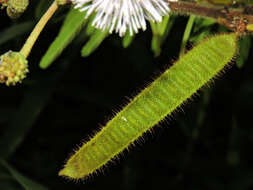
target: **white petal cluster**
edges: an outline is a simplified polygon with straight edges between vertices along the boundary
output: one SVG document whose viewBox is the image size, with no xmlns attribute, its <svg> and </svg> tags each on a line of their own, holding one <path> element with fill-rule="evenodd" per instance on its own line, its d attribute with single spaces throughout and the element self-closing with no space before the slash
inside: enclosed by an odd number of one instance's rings
<svg viewBox="0 0 253 190">
<path fill-rule="evenodd" d="M 162 22 L 162 16 L 166 15 L 170 10 L 168 5 L 165 1 L 167 0 L 72 0 L 73 3 L 76 9 L 77 7 L 81 11 L 87 11 L 87 17 L 93 13 L 97 14 L 96 15 L 93 21 L 93 26 L 102 30 L 109 29 L 110 34 L 114 31 L 121 36 L 125 34 L 128 29 L 130 34 L 137 33 L 139 29 L 146 30 L 146 23 L 145 19 L 147 19 L 156 22 Z"/>
</svg>

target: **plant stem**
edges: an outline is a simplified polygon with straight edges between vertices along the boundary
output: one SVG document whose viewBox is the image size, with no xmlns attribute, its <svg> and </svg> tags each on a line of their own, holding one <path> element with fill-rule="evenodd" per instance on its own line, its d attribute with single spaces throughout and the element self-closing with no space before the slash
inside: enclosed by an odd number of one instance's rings
<svg viewBox="0 0 253 190">
<path fill-rule="evenodd" d="M 181 45 L 180 52 L 180 57 L 184 55 L 185 51 L 185 49 L 186 45 L 191 33 L 192 28 L 194 23 L 195 17 L 194 15 L 191 15 L 189 18 L 188 22 L 186 26 L 186 29 L 185 29 Z"/>
<path fill-rule="evenodd" d="M 47 11 L 42 17 L 35 27 L 34 29 L 28 38 L 20 51 L 21 54 L 26 58 L 28 57 L 30 52 L 38 37 L 48 21 L 52 16 L 58 8 L 58 5 L 56 1 L 54 1 Z"/>
<path fill-rule="evenodd" d="M 207 6 L 200 5 L 194 2 L 173 1 L 167 0 L 167 2 L 173 14 L 174 13 L 184 15 L 193 15 L 210 18 L 215 20 L 216 22 L 225 26 L 229 29 L 235 32 L 240 35 L 242 35 L 248 33 L 253 33 L 253 7 L 251 6 L 247 6 L 242 9 L 237 9 L 231 10 L 223 8 L 209 7 L 205 7 Z"/>
<path fill-rule="evenodd" d="M 193 14 L 197 16 L 206 17 L 216 19 L 226 17 L 226 13 L 223 12 L 221 8 L 216 8 L 203 6 L 199 5 L 196 3 L 192 2 L 174 1 L 168 1 L 170 7 L 172 12 L 179 14 L 187 15 L 191 15 Z"/>
</svg>

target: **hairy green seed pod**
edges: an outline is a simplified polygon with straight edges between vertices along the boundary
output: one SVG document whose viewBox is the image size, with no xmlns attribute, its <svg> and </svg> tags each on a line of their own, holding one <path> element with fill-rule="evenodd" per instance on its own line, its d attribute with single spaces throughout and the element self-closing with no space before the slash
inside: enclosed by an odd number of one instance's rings
<svg viewBox="0 0 253 190">
<path fill-rule="evenodd" d="M 237 35 L 233 33 L 229 34 L 217 35 L 206 40 L 201 43 L 188 52 L 162 74 L 152 83 L 143 90 L 134 98 L 119 112 L 98 132 L 88 141 L 81 146 L 70 158 L 65 165 L 64 169 L 59 172 L 59 175 L 67 177 L 71 179 L 77 180 L 81 178 L 85 178 L 95 173 L 113 159 L 125 149 L 132 145 L 139 138 L 146 132 L 151 130 L 154 125 L 165 119 L 166 116 L 170 115 L 188 100 L 201 88 L 209 83 L 216 76 L 223 72 L 226 66 L 233 58 L 237 51 Z"/>
<path fill-rule="evenodd" d="M 23 55 L 18 52 L 14 52 L 10 51 L 0 56 L 0 83 L 4 83 L 8 86 L 12 85 L 16 85 L 17 83 L 21 83 L 24 78 L 25 78 L 27 73 L 28 73 L 28 62 Z"/>
<path fill-rule="evenodd" d="M 8 0 L 7 4 L 8 4 L 6 11 L 7 11 L 7 14 L 10 18 L 15 19 L 16 19 L 22 15 L 22 14 L 27 8 L 29 4 L 29 0 Z"/>
</svg>

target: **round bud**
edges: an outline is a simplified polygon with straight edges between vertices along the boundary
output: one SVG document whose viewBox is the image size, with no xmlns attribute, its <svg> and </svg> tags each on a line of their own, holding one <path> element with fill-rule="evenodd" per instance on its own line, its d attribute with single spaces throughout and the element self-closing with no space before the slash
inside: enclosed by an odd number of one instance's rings
<svg viewBox="0 0 253 190">
<path fill-rule="evenodd" d="M 25 78 L 27 73 L 28 73 L 28 62 L 23 55 L 18 52 L 14 52 L 10 51 L 0 56 L 0 83 L 4 83 L 8 86 L 12 85 L 16 85 L 17 83 L 21 83 L 24 78 Z"/>
<path fill-rule="evenodd" d="M 29 4 L 29 0 L 8 0 L 7 3 L 7 13 L 10 18 L 15 19 L 21 16 L 21 15 L 27 8 Z"/>
</svg>

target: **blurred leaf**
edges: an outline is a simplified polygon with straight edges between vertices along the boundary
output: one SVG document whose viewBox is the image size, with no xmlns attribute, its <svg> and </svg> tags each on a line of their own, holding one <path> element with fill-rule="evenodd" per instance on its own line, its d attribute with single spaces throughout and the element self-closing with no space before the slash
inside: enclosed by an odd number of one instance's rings
<svg viewBox="0 0 253 190">
<path fill-rule="evenodd" d="M 237 167 L 233 173 L 233 175 L 234 175 L 229 184 L 227 184 L 227 188 L 225 189 L 234 190 L 239 190 L 237 189 L 244 190 L 248 190 L 252 189 L 253 180 L 253 173 L 252 168 L 248 168 L 246 169 L 238 167 Z"/>
<path fill-rule="evenodd" d="M 208 89 L 207 87 L 203 93 L 201 100 L 199 111 L 197 116 L 196 117 L 196 127 L 199 131 L 200 126 L 201 128 L 203 124 L 207 114 L 206 111 L 207 113 L 207 108 L 210 102 L 210 98 L 212 93 L 212 89 Z"/>
<path fill-rule="evenodd" d="M 123 48 L 124 47 L 125 48 L 129 47 L 134 38 L 134 35 L 131 36 L 128 30 L 126 34 L 123 38 L 122 41 Z"/>
<path fill-rule="evenodd" d="M 5 179 L 5 181 L 8 180 L 12 180 L 13 178 L 9 173 L 7 169 L 4 167 L 0 165 L 0 180 L 4 181 Z"/>
<path fill-rule="evenodd" d="M 174 17 L 167 15 L 168 16 L 164 16 L 163 21 L 159 23 L 150 22 L 150 24 L 152 31 L 153 35 L 151 44 L 151 48 L 153 52 L 155 57 L 159 56 L 161 52 L 161 47 L 164 41 L 167 37 L 173 24 L 174 24 Z"/>
<path fill-rule="evenodd" d="M 5 132 L 1 137 L 0 142 L 0 158 L 7 158 L 13 153 L 14 153 L 17 148 L 24 139 L 27 133 L 31 128 L 35 122 L 39 115 L 47 104 L 48 101 L 59 82 L 59 80 L 62 75 L 67 67 L 63 65 L 65 62 L 63 62 L 62 70 L 58 68 L 58 71 L 53 73 L 49 74 L 42 80 L 37 79 L 36 83 L 26 90 L 24 94 L 24 98 L 20 105 L 9 122 L 8 127 Z M 42 76 L 38 76 L 39 78 Z"/>
<path fill-rule="evenodd" d="M 45 54 L 42 58 L 40 62 L 40 67 L 44 69 L 45 69 L 50 66 L 55 59 L 59 56 L 67 45 L 72 41 L 75 36 L 80 30 L 82 27 L 87 21 L 85 18 L 86 13 L 85 12 L 81 12 L 75 9 L 71 9 L 67 16 L 61 29 L 58 35 Z"/>
<path fill-rule="evenodd" d="M 13 190 L 18 190 L 23 189 L 22 187 L 10 173 L 6 167 L 2 166 L 2 164 L 0 164 L 0 189 Z M 0 160 L 1 162 L 1 158 Z"/>
<path fill-rule="evenodd" d="M 194 21 L 194 25 L 191 36 L 189 36 L 191 37 L 187 40 L 194 45 L 197 44 L 204 39 L 209 36 L 211 36 L 212 32 L 211 29 L 216 22 L 214 20 L 210 19 L 206 19 L 195 17 Z"/>
<path fill-rule="evenodd" d="M 50 93 L 48 93 L 50 89 L 44 88 L 41 85 L 39 88 L 35 87 L 28 90 L 27 91 L 25 97 L 20 106 L 20 107 L 15 113 L 9 124 L 7 131 L 1 139 L 0 144 L 1 149 L 0 152 L 0 156 L 4 158 L 6 158 L 11 155 L 15 151 L 17 147 L 24 139 L 27 133 L 30 129 L 40 113 L 43 109 L 47 101 L 49 94 Z"/>
<path fill-rule="evenodd" d="M 193 44 L 193 45 L 197 44 L 206 38 L 206 37 L 211 36 L 211 31 L 207 29 L 207 30 L 204 31 L 199 34 L 191 36 L 189 40 L 189 42 Z"/>
<path fill-rule="evenodd" d="M 7 122 L 12 114 L 13 113 L 13 109 L 9 107 L 10 108 L 6 107 L 2 107 L 1 109 L 0 107 L 0 113 L 1 117 L 0 118 L 0 122 Z"/>
<path fill-rule="evenodd" d="M 85 35 L 87 36 L 91 36 L 96 30 L 97 29 L 93 26 L 92 22 L 93 24 L 93 19 L 95 18 L 96 14 L 91 14 L 93 15 L 89 16 L 85 30 Z"/>
<path fill-rule="evenodd" d="M 245 36 L 242 36 L 239 41 L 239 52 L 238 56 L 239 55 L 236 61 L 236 64 L 238 68 L 242 68 L 248 57 L 251 45 L 251 36 L 249 35 Z"/>
<path fill-rule="evenodd" d="M 22 35 L 28 31 L 30 31 L 32 29 L 34 22 L 30 21 L 26 21 L 28 22 L 19 23 L 21 24 L 16 24 L 12 26 L 5 30 L 1 31 L 0 32 L 0 45 L 1 45 L 5 43 L 14 38 Z"/>
<path fill-rule="evenodd" d="M 3 189 L 4 190 L 21 190 L 21 189 L 23 190 L 22 186 L 21 186 L 15 181 L 13 179 L 9 180 L 1 180 L 0 178 L 0 186 L 1 190 Z"/>
<path fill-rule="evenodd" d="M 0 160 L 0 164 L 6 168 L 17 181 L 25 190 L 47 190 L 47 188 L 35 182 L 34 182 L 21 174 L 7 163 L 7 162 L 1 159 Z"/>
<path fill-rule="evenodd" d="M 194 23 L 195 24 L 193 30 L 194 33 L 199 31 L 200 30 L 204 31 L 205 30 L 209 27 L 216 23 L 216 21 L 211 19 L 206 18 L 202 18 L 196 17 L 195 16 Z"/>
<path fill-rule="evenodd" d="M 108 35 L 109 34 L 108 31 L 103 31 L 96 29 L 96 31 L 92 34 L 90 38 L 86 44 L 82 47 L 81 54 L 83 57 L 87 57 L 88 56 L 96 50 L 97 48 L 103 41 Z"/>
<path fill-rule="evenodd" d="M 49 3 L 50 5 L 51 0 L 40 0 L 42 1 L 38 1 L 37 4 L 34 15 L 35 15 L 36 20 L 39 20 L 48 8 Z"/>
<path fill-rule="evenodd" d="M 181 44 L 180 52 L 180 56 L 183 56 L 185 51 L 185 48 L 190 36 L 194 23 L 195 17 L 194 15 L 191 15 L 189 18 L 188 22 L 185 29 L 183 37 Z"/>
</svg>

